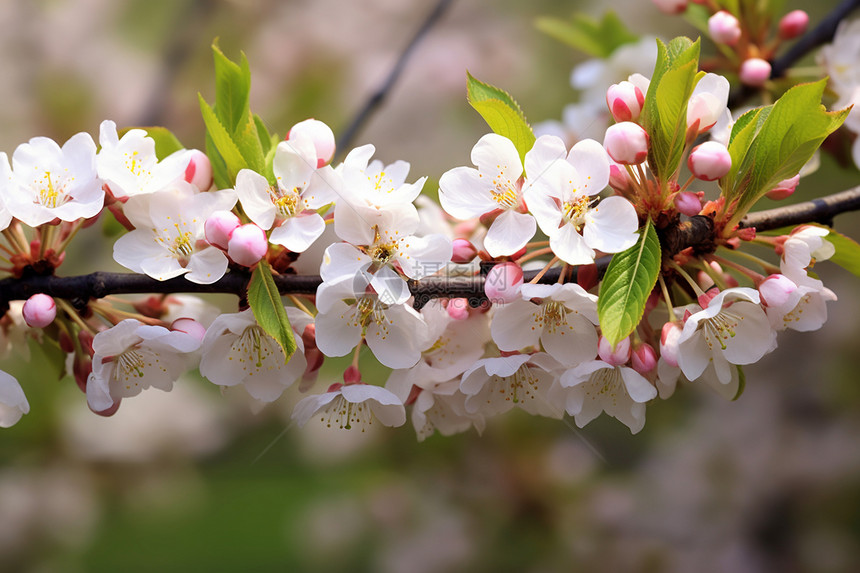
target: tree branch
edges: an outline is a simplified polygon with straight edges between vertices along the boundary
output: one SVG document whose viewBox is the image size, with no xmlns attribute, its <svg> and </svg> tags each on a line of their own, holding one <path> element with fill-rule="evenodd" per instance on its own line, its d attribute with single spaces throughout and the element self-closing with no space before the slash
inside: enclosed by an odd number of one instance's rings
<svg viewBox="0 0 860 573">
<path fill-rule="evenodd" d="M 355 137 L 386 97 L 401 74 L 408 60 L 415 48 L 442 16 L 451 3 L 451 0 L 439 0 L 433 9 L 407 45 L 390 71 L 386 79 L 376 92 L 372 94 L 337 141 L 336 147 L 338 157 L 342 156 L 343 152 L 350 146 Z"/>
<path fill-rule="evenodd" d="M 181 277 L 160 281 L 141 274 L 97 272 L 87 275 L 68 277 L 34 275 L 0 280 L 0 314 L 4 314 L 11 300 L 25 300 L 37 292 L 68 300 L 77 308 L 83 309 L 89 300 L 114 294 L 185 293 L 224 293 L 245 297 L 250 274 L 232 271 L 219 280 L 209 285 L 193 283 Z M 860 186 L 852 189 L 806 202 L 749 214 L 741 220 L 740 227 L 755 227 L 759 232 L 805 223 L 817 222 L 830 225 L 836 214 L 860 210 Z M 415 297 L 415 308 L 422 308 L 431 298 L 443 297 L 467 298 L 471 306 L 478 306 L 487 300 L 484 294 L 484 274 L 473 276 L 435 276 L 408 282 L 410 290 Z M 673 232 L 670 245 L 663 245 L 674 252 L 712 240 L 712 225 L 706 217 L 694 217 Z M 282 294 L 314 295 L 322 281 L 318 275 L 281 275 L 273 278 Z M 560 266 L 548 271 L 541 279 L 541 283 L 554 283 L 559 279 Z M 611 258 L 607 256 L 597 260 L 598 274 L 602 276 Z M 536 275 L 538 271 L 526 271 L 523 276 L 526 283 Z M 574 267 L 567 278 L 568 283 L 575 281 L 577 274 Z"/>
</svg>

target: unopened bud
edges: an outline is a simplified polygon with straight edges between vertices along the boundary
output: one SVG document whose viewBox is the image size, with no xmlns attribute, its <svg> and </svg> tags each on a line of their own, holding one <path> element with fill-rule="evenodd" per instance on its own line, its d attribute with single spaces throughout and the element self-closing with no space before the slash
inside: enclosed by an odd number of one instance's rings
<svg viewBox="0 0 860 573">
<path fill-rule="evenodd" d="M 194 185 L 201 191 L 206 191 L 212 186 L 213 180 L 213 173 L 211 163 L 207 155 L 201 151 L 196 149 L 189 152 L 190 159 L 185 171 L 184 177 L 185 181 Z"/>
<path fill-rule="evenodd" d="M 800 176 L 799 174 L 791 178 L 781 181 L 772 189 L 766 193 L 767 197 L 774 200 L 781 200 L 787 198 L 793 194 L 800 180 Z"/>
<path fill-rule="evenodd" d="M 610 164 L 610 170 L 609 183 L 610 187 L 623 196 L 628 196 L 632 194 L 634 190 L 633 183 L 626 169 L 622 166 L 614 162 Z"/>
<path fill-rule="evenodd" d="M 683 325 L 678 322 L 668 322 L 663 325 L 661 333 L 660 350 L 661 355 L 665 362 L 674 367 L 678 367 L 678 340 L 682 332 Z"/>
<path fill-rule="evenodd" d="M 625 165 L 633 165 L 643 163 L 648 156 L 649 137 L 646 131 L 640 126 L 632 122 L 622 122 L 612 125 L 607 129 L 604 140 L 604 146 L 607 152 L 615 162 Z"/>
<path fill-rule="evenodd" d="M 758 287 L 759 293 L 763 304 L 769 307 L 781 307 L 787 303 L 798 286 L 788 278 L 781 274 L 772 274 L 765 279 Z"/>
<path fill-rule="evenodd" d="M 27 325 L 33 328 L 43 328 L 51 324 L 56 316 L 56 305 L 54 301 L 50 296 L 40 293 L 30 296 L 30 298 L 24 303 L 22 310 L 23 317 Z"/>
<path fill-rule="evenodd" d="M 731 168 L 732 162 L 728 149 L 720 143 L 713 141 L 708 141 L 695 147 L 690 153 L 688 159 L 688 166 L 693 175 L 697 178 L 706 181 L 713 181 L 721 178 L 727 174 Z"/>
<path fill-rule="evenodd" d="M 454 320 L 465 320 L 469 318 L 469 305 L 466 298 L 451 298 L 448 302 L 446 309 L 450 318 Z"/>
<path fill-rule="evenodd" d="M 521 267 L 515 263 L 507 262 L 494 265 L 487 274 L 485 278 L 484 290 L 487 297 L 491 303 L 509 303 L 521 299 L 520 292 L 523 282 L 523 272 Z"/>
<path fill-rule="evenodd" d="M 740 78 L 743 83 L 753 87 L 761 87 L 770 77 L 772 69 L 770 63 L 763 59 L 759 58 L 749 58 L 742 63 L 739 73 Z"/>
<path fill-rule="evenodd" d="M 674 198 L 674 205 L 679 212 L 690 217 L 697 215 L 701 212 L 702 206 L 701 200 L 698 193 L 685 191 L 677 194 Z"/>
<path fill-rule="evenodd" d="M 795 38 L 804 34 L 808 26 L 809 20 L 808 14 L 802 10 L 795 10 L 788 13 L 779 21 L 778 32 L 780 38 L 786 40 Z"/>
<path fill-rule="evenodd" d="M 716 287 L 712 287 L 702 294 L 697 297 L 697 301 L 699 305 L 702 309 L 706 309 L 709 305 L 712 300 L 720 293 L 720 289 Z M 712 263 L 712 268 L 714 268 L 717 272 L 722 273 L 722 269 L 718 264 L 715 268 Z"/>
<path fill-rule="evenodd" d="M 317 168 L 322 167 L 330 162 L 333 158 L 335 150 L 335 137 L 330 127 L 321 121 L 317 120 L 311 118 L 298 123 L 291 128 L 287 134 L 286 139 L 288 141 L 298 135 L 306 137 L 312 141 L 316 151 L 317 159 Z"/>
<path fill-rule="evenodd" d="M 457 238 L 452 241 L 453 252 L 452 257 L 452 262 L 459 264 L 467 263 L 473 260 L 477 254 L 477 250 L 471 242 L 466 239 L 461 238 Z"/>
<path fill-rule="evenodd" d="M 661 12 L 668 14 L 681 14 L 687 9 L 688 0 L 653 0 L 654 3 Z"/>
<path fill-rule="evenodd" d="M 206 220 L 204 226 L 204 231 L 207 242 L 224 250 L 228 248 L 229 238 L 233 231 L 241 225 L 239 218 L 231 211 L 221 210 L 212 213 Z"/>
<path fill-rule="evenodd" d="M 631 353 L 631 345 L 628 337 L 618 342 L 613 350 L 611 344 L 605 337 L 601 336 L 599 340 L 598 349 L 599 358 L 605 362 L 613 366 L 619 366 L 625 364 L 629 361 Z"/>
<path fill-rule="evenodd" d="M 657 357 L 656 352 L 652 346 L 648 344 L 641 344 L 632 351 L 631 358 L 631 367 L 642 375 L 645 375 L 653 371 L 657 365 Z"/>
<path fill-rule="evenodd" d="M 644 103 L 645 97 L 641 89 L 628 81 L 623 81 L 618 84 L 611 85 L 607 91 L 606 96 L 607 105 L 612 115 L 616 122 L 635 121 L 639 116 Z"/>
<path fill-rule="evenodd" d="M 202 342 L 206 332 L 206 328 L 199 322 L 191 318 L 178 318 L 170 325 L 170 330 L 175 331 L 182 332 L 189 335 Z"/>
<path fill-rule="evenodd" d="M 261 260 L 265 255 L 268 249 L 268 240 L 264 231 L 259 227 L 252 223 L 237 227 L 232 233 L 228 242 L 228 256 L 235 262 L 241 265 L 249 267 Z"/>
<path fill-rule="evenodd" d="M 715 43 L 729 45 L 734 45 L 741 38 L 741 30 L 739 21 L 735 16 L 724 10 L 717 12 L 709 18 L 708 23 L 709 34 Z"/>
</svg>

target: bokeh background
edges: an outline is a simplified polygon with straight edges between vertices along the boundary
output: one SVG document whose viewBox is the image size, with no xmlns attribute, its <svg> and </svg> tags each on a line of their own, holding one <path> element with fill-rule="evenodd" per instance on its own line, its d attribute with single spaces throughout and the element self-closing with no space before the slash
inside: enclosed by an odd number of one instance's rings
<svg viewBox="0 0 860 573">
<path fill-rule="evenodd" d="M 835 266 L 823 264 L 815 270 L 838 295 L 824 329 L 813 334 L 784 333 L 778 350 L 747 370 L 747 391 L 732 404 L 697 387 L 683 387 L 670 401 L 649 404 L 645 430 L 633 437 L 622 424 L 604 416 L 580 431 L 572 424 L 512 412 L 490 423 L 486 431 L 418 443 L 411 428 L 355 433 L 293 427 L 288 419 L 297 391 L 258 412 L 241 391 L 225 392 L 191 374 L 168 395 L 153 389 L 125 403 L 113 419 L 92 416 L 72 379 L 61 379 L 48 350 L 31 340 L 28 359 L 19 352 L 1 364 L 22 381 L 32 412 L 0 435 L 0 571 L 365 571 L 430 573 L 440 571 L 750 571 L 850 572 L 860 570 L 860 281 Z M 165 124 L 189 147 L 203 147 L 197 92 L 212 100 L 214 85 L 210 45 L 215 37 L 230 57 L 246 52 L 252 71 L 252 108 L 279 134 L 306 116 L 322 119 L 340 133 L 383 79 L 436 0 L 2 0 L 0 8 L 0 150 L 7 152 L 36 134 L 63 141 L 79 130 L 96 135 L 101 119 L 113 119 L 121 126 Z M 532 122 L 556 118 L 575 95 L 569 84 L 570 70 L 586 57 L 540 34 L 532 24 L 538 15 L 566 17 L 576 10 L 598 16 L 608 5 L 578 1 L 455 0 L 446 15 L 418 47 L 400 80 L 354 144 L 375 143 L 380 158 L 409 160 L 413 176 L 430 175 L 429 191 L 444 170 L 468 163 L 469 149 L 487 128 L 465 101 L 465 70 L 514 94 Z M 616 0 L 611 5 L 635 33 L 669 37 L 694 31 L 680 19 L 663 16 L 647 0 Z M 800 184 L 798 201 L 859 184 L 858 172 L 823 156 L 821 169 Z M 110 258 L 110 242 L 95 228 L 79 239 L 90 250 L 71 261 L 64 271 L 120 270 Z M 786 2 L 787 8 L 807 8 L 814 23 L 837 2 Z M 857 237 L 860 218 L 843 214 L 836 227 Z M 328 365 L 319 384 L 338 377 L 337 365 Z M 234 301 L 214 298 L 227 310 Z"/>
</svg>

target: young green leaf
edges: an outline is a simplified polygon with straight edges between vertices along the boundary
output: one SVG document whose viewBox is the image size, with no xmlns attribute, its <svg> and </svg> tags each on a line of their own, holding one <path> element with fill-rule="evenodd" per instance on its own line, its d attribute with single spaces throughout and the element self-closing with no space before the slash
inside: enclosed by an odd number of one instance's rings
<svg viewBox="0 0 860 573">
<path fill-rule="evenodd" d="M 848 115 L 848 109 L 828 113 L 820 101 L 826 84 L 826 79 L 815 83 L 798 85 L 788 91 L 770 108 L 769 113 L 763 112 L 740 129 L 733 129 L 733 139 L 729 150 L 734 164 L 729 178 L 723 182 L 723 195 L 729 203 L 737 201 L 735 213 L 729 225 L 737 222 L 768 191 L 782 180 L 795 176 L 819 147 L 826 137 L 840 126 Z M 753 123 L 755 132 L 750 136 Z"/>
<path fill-rule="evenodd" d="M 207 131 L 207 139 L 211 138 L 213 146 L 223 160 L 226 169 L 229 182 L 228 187 L 232 187 L 238 173 L 242 168 L 247 168 L 248 164 L 231 136 L 216 115 L 214 111 L 200 94 L 198 94 L 202 114 Z"/>
<path fill-rule="evenodd" d="M 616 49 L 625 44 L 636 42 L 639 38 L 631 32 L 627 28 L 613 11 L 608 11 L 599 22 L 581 14 L 574 14 L 571 21 L 567 21 L 556 18 L 548 17 L 537 18 L 535 24 L 538 29 L 557 40 L 597 58 L 608 58 Z"/>
<path fill-rule="evenodd" d="M 513 142 L 522 160 L 535 142 L 535 137 L 520 107 L 507 92 L 476 79 L 467 72 L 467 95 L 469 103 L 485 120 L 493 132 L 508 138 Z"/>
<path fill-rule="evenodd" d="M 650 136 L 649 165 L 657 177 L 664 179 L 670 178 L 679 167 L 685 144 L 687 103 L 699 78 L 698 71 L 698 62 L 700 47 L 699 40 L 692 42 L 688 38 L 680 37 L 673 40 L 667 45 L 658 40 L 658 53 L 657 64 L 646 95 L 640 122 Z"/>
<path fill-rule="evenodd" d="M 647 300 L 657 280 L 661 263 L 661 247 L 656 233 L 649 219 L 641 233 L 636 245 L 625 251 L 615 254 L 610 262 L 600 287 L 597 309 L 600 326 L 603 334 L 613 346 L 631 334 L 642 318 Z"/>
<path fill-rule="evenodd" d="M 271 268 L 264 259 L 257 266 L 253 272 L 248 287 L 248 302 L 259 325 L 271 336 L 276 340 L 281 347 L 288 362 L 296 349 L 296 345 L 292 329 L 281 299 L 280 294 L 273 280 Z"/>
<path fill-rule="evenodd" d="M 236 64 L 226 57 L 215 42 L 212 46 L 215 65 L 216 90 L 215 97 L 215 111 L 219 120 L 228 132 L 235 132 L 241 124 L 247 121 L 249 112 L 250 74 L 249 64 L 243 52 L 241 56 L 240 64 Z"/>
</svg>

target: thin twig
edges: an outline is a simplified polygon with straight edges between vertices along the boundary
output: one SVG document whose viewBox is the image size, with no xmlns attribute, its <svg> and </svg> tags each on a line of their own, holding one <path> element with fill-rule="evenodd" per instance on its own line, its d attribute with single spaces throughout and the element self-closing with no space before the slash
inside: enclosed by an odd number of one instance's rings
<svg viewBox="0 0 860 573">
<path fill-rule="evenodd" d="M 343 153 L 347 150 L 360 130 L 380 105 L 393 87 L 405 67 L 407 61 L 416 47 L 442 16 L 451 3 L 451 0 L 439 0 L 434 8 L 430 13 L 402 52 L 383 83 L 376 92 L 372 94 L 337 141 L 336 148 L 338 157 L 342 157 Z"/>
</svg>

